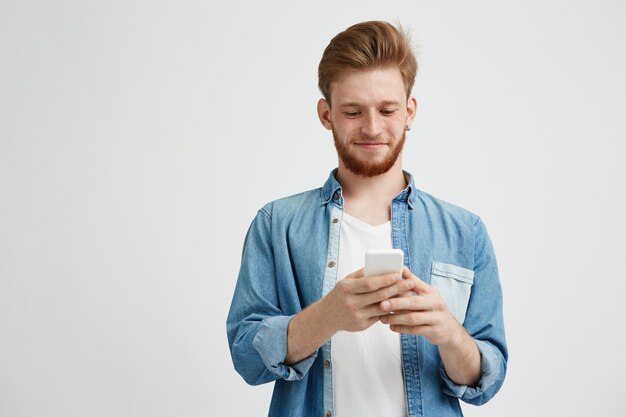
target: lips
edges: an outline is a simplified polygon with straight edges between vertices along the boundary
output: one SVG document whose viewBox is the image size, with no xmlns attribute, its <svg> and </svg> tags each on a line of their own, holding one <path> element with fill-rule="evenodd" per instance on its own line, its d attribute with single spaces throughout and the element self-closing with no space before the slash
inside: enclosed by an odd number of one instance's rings
<svg viewBox="0 0 626 417">
<path fill-rule="evenodd" d="M 362 149 L 369 150 L 377 150 L 387 145 L 386 143 L 378 142 L 358 142 L 354 144 Z"/>
</svg>

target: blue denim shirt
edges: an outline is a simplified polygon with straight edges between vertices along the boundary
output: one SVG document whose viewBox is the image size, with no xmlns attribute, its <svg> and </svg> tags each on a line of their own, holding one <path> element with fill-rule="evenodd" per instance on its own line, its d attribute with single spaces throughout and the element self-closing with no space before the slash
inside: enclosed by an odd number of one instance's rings
<svg viewBox="0 0 626 417">
<path fill-rule="evenodd" d="M 291 366 L 282 363 L 286 355 L 288 323 L 293 316 L 328 293 L 335 286 L 340 232 L 343 210 L 342 189 L 333 171 L 323 187 L 269 203 L 259 210 L 246 236 L 239 275 L 227 321 L 227 334 L 234 366 L 246 382 L 254 385 L 275 381 L 269 416 L 333 416 L 332 374 L 329 341 L 309 357 Z M 483 404 L 496 394 L 504 380 L 508 355 L 503 326 L 501 289 L 494 252 L 486 230 L 479 217 L 463 209 L 437 199 L 415 188 L 412 176 L 405 172 L 410 184 L 391 201 L 392 244 L 405 252 L 405 264 L 414 274 L 437 288 L 451 311 L 477 343 L 481 356 L 482 377 L 476 387 L 459 385 L 449 379 L 442 365 L 438 349 L 421 336 L 401 334 L 402 364 L 408 416 L 462 416 L 458 399 L 477 405 Z"/>
</svg>

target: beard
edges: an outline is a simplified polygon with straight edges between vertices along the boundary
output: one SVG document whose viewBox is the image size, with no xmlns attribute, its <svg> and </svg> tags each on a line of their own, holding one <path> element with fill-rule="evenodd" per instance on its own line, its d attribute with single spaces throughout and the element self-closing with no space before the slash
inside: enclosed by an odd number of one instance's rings
<svg viewBox="0 0 626 417">
<path fill-rule="evenodd" d="M 384 138 L 378 138 L 363 140 L 359 137 L 347 140 L 346 141 L 339 139 L 333 127 L 332 131 L 335 145 L 339 158 L 348 170 L 359 176 L 366 177 L 371 177 L 383 174 L 389 171 L 396 162 L 403 149 L 407 132 L 403 131 L 402 136 L 399 140 L 391 137 L 387 140 L 378 140 Z M 378 161 L 371 159 L 364 159 L 359 157 L 354 151 L 350 149 L 351 144 L 355 142 L 355 139 L 364 142 L 381 142 L 386 143 L 389 149 L 383 160 Z"/>
</svg>

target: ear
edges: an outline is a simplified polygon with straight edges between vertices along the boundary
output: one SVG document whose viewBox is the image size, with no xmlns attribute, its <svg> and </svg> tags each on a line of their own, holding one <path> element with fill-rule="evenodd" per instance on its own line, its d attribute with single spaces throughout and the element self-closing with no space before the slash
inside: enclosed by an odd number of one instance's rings
<svg viewBox="0 0 626 417">
<path fill-rule="evenodd" d="M 322 124 L 326 129 L 331 130 L 332 128 L 331 111 L 330 104 L 323 98 L 318 101 L 317 106 L 317 110 L 319 119 Z"/>
<path fill-rule="evenodd" d="M 414 120 L 417 110 L 417 108 L 418 104 L 416 99 L 414 96 L 410 96 L 407 101 L 407 118 L 406 125 L 408 126 L 412 124 Z"/>
</svg>

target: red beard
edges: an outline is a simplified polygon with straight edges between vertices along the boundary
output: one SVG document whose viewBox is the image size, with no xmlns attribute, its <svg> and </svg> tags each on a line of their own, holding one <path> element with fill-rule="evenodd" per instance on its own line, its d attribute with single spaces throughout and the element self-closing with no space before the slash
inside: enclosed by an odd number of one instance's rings
<svg viewBox="0 0 626 417">
<path fill-rule="evenodd" d="M 353 141 L 348 144 L 338 139 L 336 132 L 333 127 L 332 131 L 335 145 L 340 159 L 348 170 L 359 176 L 366 177 L 371 177 L 383 174 L 390 170 L 397 160 L 404 147 L 406 132 L 403 131 L 402 137 L 398 141 L 391 137 L 388 141 L 382 140 L 371 140 L 373 142 L 386 142 L 389 149 L 388 153 L 383 160 L 378 162 L 370 160 L 363 159 L 352 152 L 350 148 Z M 364 140 L 365 143 L 370 140 Z"/>
</svg>

